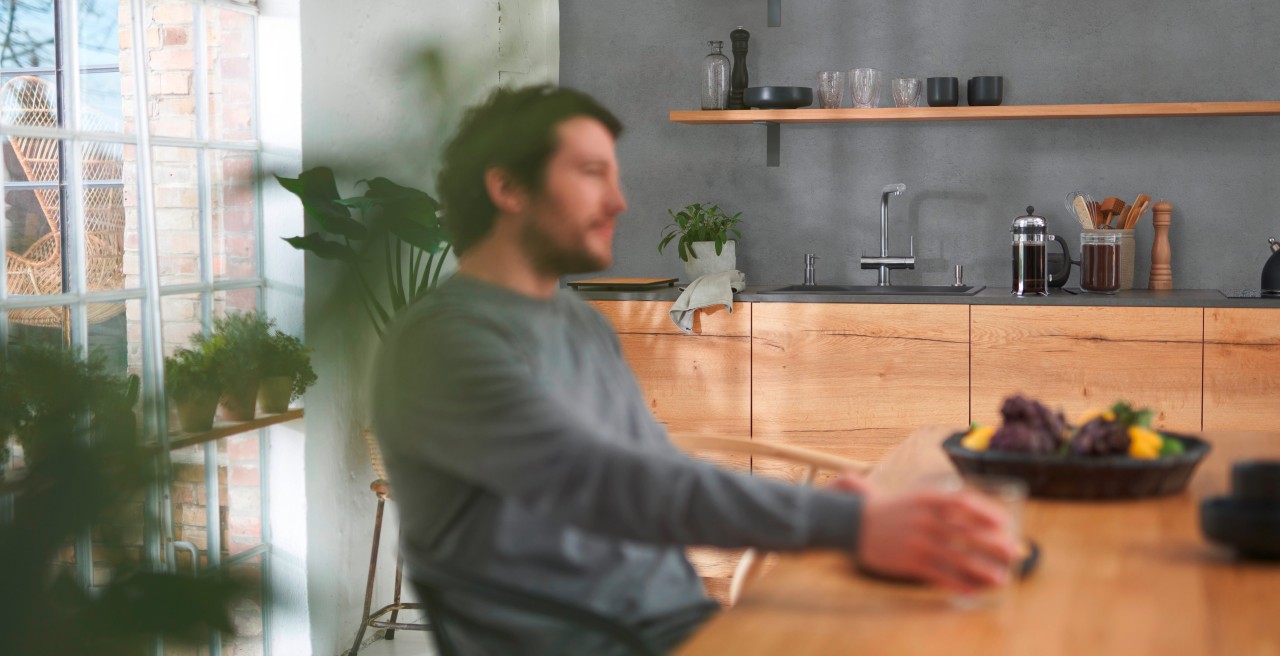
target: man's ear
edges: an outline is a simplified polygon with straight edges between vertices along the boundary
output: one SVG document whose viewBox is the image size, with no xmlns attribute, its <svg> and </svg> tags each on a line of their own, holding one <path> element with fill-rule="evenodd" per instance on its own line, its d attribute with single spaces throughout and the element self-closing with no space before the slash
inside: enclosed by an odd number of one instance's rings
<svg viewBox="0 0 1280 656">
<path fill-rule="evenodd" d="M 504 169 L 495 167 L 485 171 L 484 180 L 487 192 L 495 206 L 501 214 L 516 215 L 523 214 L 526 208 L 528 200 L 528 194 L 523 185 Z"/>
</svg>

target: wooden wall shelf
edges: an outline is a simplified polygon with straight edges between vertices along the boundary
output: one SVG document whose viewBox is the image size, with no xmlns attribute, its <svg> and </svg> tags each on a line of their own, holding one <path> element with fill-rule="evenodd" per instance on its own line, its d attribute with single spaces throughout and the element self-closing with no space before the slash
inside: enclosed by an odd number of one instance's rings
<svg viewBox="0 0 1280 656">
<path fill-rule="evenodd" d="M 723 124 L 757 124 L 766 126 L 766 166 L 777 167 L 780 163 L 780 126 L 784 124 L 1004 120 L 1200 117 L 1259 116 L 1280 115 L 1280 101 L 1243 101 L 1239 102 L 1200 102 L 1050 105 L 1007 105 L 983 107 L 960 106 L 950 107 L 805 109 L 771 110 L 672 110 L 669 115 L 670 122 L 694 125 Z"/>
<path fill-rule="evenodd" d="M 1201 102 L 1048 105 L 1007 105 L 983 107 L 960 106 L 956 107 L 870 108 L 764 110 L 675 110 L 670 112 L 671 122 L 689 124 L 746 124 L 766 122 L 787 123 L 904 122 L 933 121 L 1135 118 L 1193 117 L 1198 116 L 1255 116 L 1280 115 L 1280 101 L 1244 101 L 1240 102 Z"/>
</svg>

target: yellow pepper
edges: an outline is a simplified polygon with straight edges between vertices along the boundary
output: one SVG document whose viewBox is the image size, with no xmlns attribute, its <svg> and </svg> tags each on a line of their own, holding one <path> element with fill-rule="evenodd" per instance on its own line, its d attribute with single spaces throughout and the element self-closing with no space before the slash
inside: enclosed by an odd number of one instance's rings
<svg viewBox="0 0 1280 656">
<path fill-rule="evenodd" d="M 994 427 L 986 426 L 977 426 L 970 430 L 961 441 L 961 445 L 968 449 L 976 451 L 984 451 L 988 449 L 990 441 L 996 430 Z"/>
<path fill-rule="evenodd" d="M 1131 441 L 1129 452 L 1130 457 L 1145 459 L 1157 459 L 1163 446 L 1163 438 L 1155 431 L 1139 426 L 1132 426 L 1127 430 Z"/>
</svg>

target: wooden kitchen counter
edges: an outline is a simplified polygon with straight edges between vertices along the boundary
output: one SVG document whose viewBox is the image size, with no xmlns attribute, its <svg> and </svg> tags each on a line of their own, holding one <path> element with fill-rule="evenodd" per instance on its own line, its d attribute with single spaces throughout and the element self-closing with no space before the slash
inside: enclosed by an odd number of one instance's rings
<svg viewBox="0 0 1280 656">
<path fill-rule="evenodd" d="M 896 656 L 943 653 L 949 656 L 1118 654 L 1280 655 L 1280 563 L 1236 561 L 1230 552 L 1206 542 L 1199 530 L 1199 500 L 1228 492 L 1231 462 L 1248 458 L 1280 458 L 1280 433 L 1209 433 L 1203 435 L 1214 447 L 1183 494 L 1146 500 L 1108 502 L 1028 501 L 1025 532 L 1042 546 L 1041 561 L 1031 577 L 1014 585 L 1000 603 L 978 610 L 954 610 L 943 592 L 874 581 L 856 575 L 843 554 L 817 553 L 784 557 L 773 570 L 749 589 L 737 606 L 713 620 L 678 653 L 689 655 L 870 654 Z M 941 428 L 916 431 L 873 474 L 882 484 L 891 485 L 951 467 L 939 445 L 949 431 Z"/>
</svg>

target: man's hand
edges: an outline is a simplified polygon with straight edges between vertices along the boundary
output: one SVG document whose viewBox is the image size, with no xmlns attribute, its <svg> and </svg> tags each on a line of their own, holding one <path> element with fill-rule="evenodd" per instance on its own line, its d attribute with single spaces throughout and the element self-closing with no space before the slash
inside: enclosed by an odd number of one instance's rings
<svg viewBox="0 0 1280 656">
<path fill-rule="evenodd" d="M 1018 547 L 1009 536 L 1008 519 L 999 506 L 975 493 L 918 490 L 896 495 L 871 494 L 866 497 L 856 554 L 860 566 L 875 573 L 921 580 L 962 593 L 1006 582 Z"/>
</svg>

